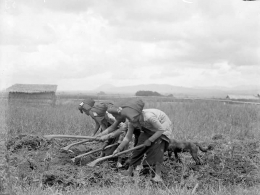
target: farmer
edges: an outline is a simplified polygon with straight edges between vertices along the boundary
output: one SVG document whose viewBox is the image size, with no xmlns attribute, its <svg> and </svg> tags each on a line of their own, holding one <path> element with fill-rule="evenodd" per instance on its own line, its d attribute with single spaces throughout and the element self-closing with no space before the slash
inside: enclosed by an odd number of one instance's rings
<svg viewBox="0 0 260 195">
<path fill-rule="evenodd" d="M 95 128 L 92 136 L 94 136 L 96 134 L 100 127 L 101 127 L 101 132 L 106 129 L 110 126 L 115 122 L 115 118 L 110 114 L 106 112 L 108 107 L 112 105 L 111 103 L 103 103 L 105 102 L 95 103 L 95 101 L 91 98 L 87 98 L 89 99 L 86 99 L 82 102 L 79 104 L 78 108 L 82 114 L 84 113 L 92 118 L 95 122 Z"/>
<path fill-rule="evenodd" d="M 78 108 L 82 114 L 83 112 L 87 115 L 92 117 L 91 118 L 95 121 L 96 125 L 94 131 L 93 136 L 96 134 L 100 127 L 101 127 L 101 132 L 111 126 L 113 127 L 111 128 L 117 127 L 115 128 L 119 127 L 120 129 L 124 129 L 124 125 L 119 123 L 115 124 L 116 120 L 115 119 L 112 115 L 107 112 L 107 107 L 112 106 L 112 102 L 107 104 L 103 102 L 97 103 L 91 98 L 87 98 L 89 99 L 85 99 L 82 103 L 81 102 Z M 102 147 L 103 148 L 104 148 L 109 145 L 113 144 L 117 142 L 120 134 L 117 135 L 119 136 L 110 137 L 109 139 L 103 140 L 101 141 L 105 141 L 105 142 Z M 107 155 L 111 155 L 116 148 L 116 146 L 102 151 L 101 156 L 102 157 Z"/>
<path fill-rule="evenodd" d="M 115 123 L 108 128 L 97 136 L 99 138 L 102 140 L 106 140 L 106 139 L 114 137 L 120 134 L 121 134 L 121 138 L 123 136 L 127 130 L 129 121 L 128 120 L 126 117 L 121 115 L 121 113 L 120 113 L 122 108 L 119 106 L 113 105 L 106 111 L 111 114 L 112 114 L 115 119 L 116 119 Z M 138 145 L 137 144 L 138 138 L 140 134 L 141 129 L 140 131 L 139 127 L 135 127 L 134 131 L 133 133 L 135 138 L 134 141 L 134 146 Z M 119 123 L 124 123 L 124 127 L 122 128 L 116 129 L 116 128 Z M 117 105 L 123 104 L 125 103 L 120 103 Z M 124 132 L 122 135 L 122 133 L 123 130 Z"/>
<path fill-rule="evenodd" d="M 105 141 L 105 144 L 103 146 L 104 149 L 106 146 L 114 143 L 117 142 L 120 144 L 124 137 L 126 133 L 128 125 L 125 117 L 123 117 L 119 114 L 117 112 L 117 107 L 113 105 L 107 111 L 110 115 L 111 110 L 116 112 L 112 114 L 115 119 L 114 123 L 105 130 L 96 136 L 97 140 L 104 141 Z M 117 167 L 122 167 L 122 156 L 118 158 Z M 110 149 L 109 152 L 106 152 L 106 155 L 111 155 L 117 147 L 117 146 Z M 129 147 L 126 144 L 125 149 Z"/>
<path fill-rule="evenodd" d="M 134 150 L 131 158 L 130 165 L 125 175 L 132 176 L 134 168 L 138 165 L 140 165 L 142 160 L 144 165 L 155 166 L 155 177 L 152 179 L 155 181 L 162 181 L 161 174 L 161 168 L 163 160 L 164 152 L 166 151 L 169 144 L 169 140 L 171 139 L 173 127 L 172 123 L 168 117 L 165 113 L 157 109 L 144 109 L 144 102 L 140 99 L 134 99 L 127 102 L 121 106 L 120 115 L 128 119 L 129 121 L 128 126 L 128 130 L 125 137 L 121 143 L 113 153 L 114 154 L 119 152 L 131 141 L 134 129 L 137 127 L 141 128 L 141 133 L 138 139 L 137 145 L 143 144 L 146 146 L 140 149 Z M 144 160 L 144 153 L 146 156 Z"/>
</svg>

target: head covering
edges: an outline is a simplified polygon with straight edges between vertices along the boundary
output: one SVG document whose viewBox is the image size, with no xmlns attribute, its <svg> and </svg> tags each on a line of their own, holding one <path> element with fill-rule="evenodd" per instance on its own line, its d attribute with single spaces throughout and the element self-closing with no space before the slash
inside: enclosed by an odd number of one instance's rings
<svg viewBox="0 0 260 195">
<path fill-rule="evenodd" d="M 83 108 L 87 110 L 91 109 L 94 105 L 95 103 L 95 102 L 92 98 L 88 98 L 84 100 L 79 104 L 78 108 L 82 114 L 83 112 L 82 108 L 83 110 Z"/>
<path fill-rule="evenodd" d="M 108 108 L 107 112 L 113 115 L 119 115 L 122 110 L 122 108 L 118 106 L 114 105 L 112 106 L 109 108 Z"/>
<path fill-rule="evenodd" d="M 108 113 L 113 115 L 113 116 L 116 120 L 124 123 L 126 121 L 126 117 L 121 115 L 122 108 L 119 106 L 114 105 L 110 107 L 110 109 L 109 107 L 107 111 Z"/>
<path fill-rule="evenodd" d="M 94 105 L 91 109 L 91 111 L 96 113 L 98 115 L 96 116 L 103 117 L 104 117 L 106 113 L 107 109 L 107 105 L 105 103 L 101 102 L 100 103 L 96 103 L 95 106 Z"/>
<path fill-rule="evenodd" d="M 140 99 L 138 98 L 137 100 L 136 98 L 131 100 L 130 100 L 122 104 L 121 107 L 122 109 L 120 113 L 121 113 L 121 115 L 131 120 L 131 121 L 136 117 L 141 114 L 144 107 L 144 102 Z"/>
<path fill-rule="evenodd" d="M 96 119 L 100 124 L 103 123 L 104 119 L 105 120 L 105 117 L 107 109 L 107 104 L 103 102 L 98 102 L 100 103 L 97 103 L 92 107 L 90 111 L 91 111 L 90 114 L 91 117 Z M 107 121 L 105 121 L 106 122 L 107 124 Z"/>
</svg>

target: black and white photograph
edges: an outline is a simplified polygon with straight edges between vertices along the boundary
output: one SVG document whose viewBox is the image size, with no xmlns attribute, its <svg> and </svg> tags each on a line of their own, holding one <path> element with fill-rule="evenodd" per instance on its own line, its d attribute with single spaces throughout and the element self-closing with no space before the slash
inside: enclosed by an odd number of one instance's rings
<svg viewBox="0 0 260 195">
<path fill-rule="evenodd" d="M 8 0 L 0 0 L 0 195 L 102 195 L 106 194 L 117 195 L 125 194 L 192 195 L 256 195 L 260 194 L 260 0 Z"/>
</svg>

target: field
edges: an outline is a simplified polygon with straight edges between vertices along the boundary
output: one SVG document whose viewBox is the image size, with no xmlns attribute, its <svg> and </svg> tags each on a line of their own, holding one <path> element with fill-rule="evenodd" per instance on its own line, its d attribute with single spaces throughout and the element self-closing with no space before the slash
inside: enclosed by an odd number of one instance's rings
<svg viewBox="0 0 260 195">
<path fill-rule="evenodd" d="M 174 135 L 177 140 L 195 141 L 216 144 L 215 149 L 207 155 L 200 153 L 200 158 L 207 163 L 198 168 L 194 164 L 189 154 L 181 154 L 185 166 L 172 162 L 166 157 L 164 175 L 165 184 L 153 184 L 149 179 L 137 176 L 134 177 L 134 181 L 123 181 L 117 176 L 119 170 L 114 168 L 114 162 L 105 162 L 95 170 L 91 170 L 85 166 L 66 164 L 71 155 L 59 153 L 58 148 L 64 146 L 74 140 L 63 141 L 58 139 L 55 143 L 50 143 L 41 137 L 47 134 L 63 134 L 90 135 L 94 127 L 94 122 L 88 117 L 77 110 L 77 106 L 81 101 L 66 99 L 60 99 L 56 107 L 52 107 L 36 105 L 12 105 L 8 107 L 6 102 L 2 99 L 0 111 L 1 131 L 1 144 L 5 139 L 9 150 L 0 150 L 2 159 L 0 163 L 6 165 L 0 170 L 5 175 L 0 182 L 0 191 L 11 189 L 18 194 L 123 194 L 250 194 L 259 194 L 260 172 L 260 148 L 259 144 L 260 132 L 260 105 L 227 104 L 222 102 L 206 101 L 181 101 L 165 102 L 158 98 L 156 99 L 145 99 L 146 108 L 158 108 L 167 114 L 174 124 Z M 29 176 L 27 169 L 28 162 L 35 165 L 46 162 L 46 154 L 50 154 L 56 161 L 51 163 L 47 170 L 32 169 Z M 65 174 L 61 177 L 68 177 L 68 168 L 72 176 L 76 171 L 77 177 L 66 179 L 60 178 L 58 183 L 56 178 L 52 178 L 52 183 L 47 187 L 46 180 L 59 174 Z M 89 143 L 84 145 L 86 150 L 99 146 Z M 221 139 L 216 141 L 212 139 L 217 135 L 221 135 Z M 8 165 L 4 161 L 4 153 L 7 154 Z M 28 149 L 28 142 L 32 148 Z M 41 144 L 31 145 L 36 142 Z M 39 159 L 34 158 L 37 154 Z M 60 162 L 63 167 L 62 173 Z"/>
</svg>

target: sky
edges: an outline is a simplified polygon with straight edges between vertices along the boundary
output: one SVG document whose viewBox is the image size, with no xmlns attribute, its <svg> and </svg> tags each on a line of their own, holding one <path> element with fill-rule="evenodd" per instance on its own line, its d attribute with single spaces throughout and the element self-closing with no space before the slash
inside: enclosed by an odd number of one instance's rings
<svg viewBox="0 0 260 195">
<path fill-rule="evenodd" d="M 72 0 L 0 0 L 0 89 L 4 89 L 16 83 L 33 84 L 58 84 L 58 90 L 91 90 L 105 84 L 111 84 L 117 86 L 127 86 L 143 84 L 167 84 L 186 87 L 204 87 L 219 86 L 223 87 L 252 86 L 260 87 L 260 1 L 223 0 Z"/>
</svg>

